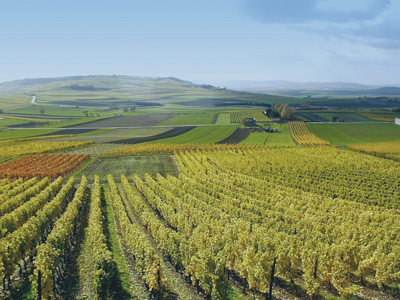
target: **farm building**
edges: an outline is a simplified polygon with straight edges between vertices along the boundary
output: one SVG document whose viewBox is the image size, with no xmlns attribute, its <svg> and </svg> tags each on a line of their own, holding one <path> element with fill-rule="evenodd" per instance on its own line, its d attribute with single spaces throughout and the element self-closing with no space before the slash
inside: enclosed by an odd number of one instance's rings
<svg viewBox="0 0 400 300">
<path fill-rule="evenodd" d="M 395 124 L 400 125 L 400 116 L 397 116 L 395 119 Z"/>
</svg>

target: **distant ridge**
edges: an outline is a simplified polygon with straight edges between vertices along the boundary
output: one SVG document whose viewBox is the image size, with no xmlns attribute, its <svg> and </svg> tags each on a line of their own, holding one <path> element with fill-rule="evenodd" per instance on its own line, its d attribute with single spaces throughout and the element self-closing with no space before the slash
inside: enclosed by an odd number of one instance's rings
<svg viewBox="0 0 400 300">
<path fill-rule="evenodd" d="M 149 77 L 141 76 L 119 75 L 84 75 L 80 76 L 68 76 L 48 78 L 31 78 L 19 79 L 0 83 L 0 93 L 9 92 L 14 92 L 22 88 L 27 89 L 37 86 L 48 84 L 55 81 L 64 82 L 62 81 L 85 80 L 96 78 L 102 78 L 125 79 L 148 80 L 158 81 L 156 80 L 169 80 L 187 84 L 193 84 L 192 82 L 184 80 L 174 77 Z"/>
<path fill-rule="evenodd" d="M 21 79 L 0 83 L 0 93 L 14 93 L 14 92 L 32 88 L 43 85 L 49 84 L 53 82 L 76 81 L 95 79 L 135 80 L 154 81 L 171 81 L 194 87 L 195 86 L 208 89 L 214 89 L 225 88 L 235 91 L 275 95 L 295 96 L 300 97 L 318 95 L 356 95 L 379 96 L 396 96 L 400 95 L 400 86 L 378 86 L 344 82 L 296 82 L 280 80 L 261 81 L 241 80 L 226 80 L 212 81 L 204 83 L 187 81 L 174 77 L 153 77 L 122 75 L 84 75 L 80 76 L 68 76 L 49 78 L 29 78 Z"/>
<path fill-rule="evenodd" d="M 227 81 L 221 80 L 223 81 L 216 81 L 211 83 L 234 90 L 252 92 L 274 94 L 294 96 L 317 95 L 358 95 L 362 94 L 371 95 L 400 95 L 400 86 L 389 86 L 367 85 L 355 83 L 341 82 L 304 82 L 304 83 L 280 80 L 260 81 L 236 80 Z"/>
</svg>

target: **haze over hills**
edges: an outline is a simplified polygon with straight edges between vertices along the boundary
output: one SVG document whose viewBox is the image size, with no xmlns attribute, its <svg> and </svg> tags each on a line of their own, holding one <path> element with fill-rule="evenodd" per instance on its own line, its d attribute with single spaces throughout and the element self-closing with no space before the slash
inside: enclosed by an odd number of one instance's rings
<svg viewBox="0 0 400 300">
<path fill-rule="evenodd" d="M 5 93 L 18 91 L 22 88 L 27 89 L 45 85 L 51 83 L 55 82 L 59 82 L 59 85 L 62 87 L 64 82 L 72 82 L 76 81 L 84 85 L 86 81 L 93 81 L 95 83 L 106 84 L 110 85 L 116 81 L 123 83 L 127 80 L 158 81 L 169 80 L 182 83 L 191 84 L 191 82 L 172 77 L 165 78 L 159 77 L 153 77 L 118 75 L 87 75 L 85 76 L 69 76 L 59 77 L 37 78 L 32 78 L 18 79 L 10 81 L 0 83 L 0 93 Z M 104 79 L 110 80 L 105 83 Z"/>
<path fill-rule="evenodd" d="M 315 82 L 303 83 L 276 80 L 272 81 L 224 81 L 202 84 L 171 77 L 147 77 L 120 75 L 89 75 L 48 78 L 30 78 L 0 83 L 0 101 L 3 109 L 35 103 L 47 105 L 64 105 L 84 107 L 92 107 L 129 106 L 135 105 L 139 108 L 158 107 L 168 104 L 172 105 L 208 107 L 233 106 L 268 106 L 278 102 L 291 104 L 308 103 L 349 109 L 358 107 L 371 108 L 400 107 L 400 87 L 396 86 L 390 87 L 372 86 L 360 84 L 340 82 L 324 83 Z M 340 95 L 345 95 L 351 97 L 335 97 Z M 387 100 L 387 96 L 396 96 Z M 358 100 L 364 100 L 359 104 Z M 34 96 L 35 100 L 30 99 Z"/>
<path fill-rule="evenodd" d="M 243 80 L 222 80 L 220 81 L 213 81 L 212 84 L 234 90 L 246 91 L 250 92 L 263 93 L 294 96 L 315 95 L 358 95 L 362 94 L 375 95 L 400 95 L 400 85 L 389 86 L 375 85 L 367 85 L 355 83 L 341 82 L 296 82 L 280 80 L 259 81 Z"/>
<path fill-rule="evenodd" d="M 89 75 L 87 76 L 77 76 L 46 78 L 30 78 L 0 83 L 0 98 L 3 108 L 8 108 L 28 104 L 31 100 L 30 96 L 35 96 L 35 103 L 80 106 L 99 106 L 108 107 L 114 105 L 163 106 L 165 103 L 207 107 L 234 105 L 263 105 L 285 100 L 289 97 L 271 96 L 264 94 L 236 91 L 217 87 L 207 84 L 198 84 L 172 77 L 145 77 L 121 75 Z"/>
</svg>

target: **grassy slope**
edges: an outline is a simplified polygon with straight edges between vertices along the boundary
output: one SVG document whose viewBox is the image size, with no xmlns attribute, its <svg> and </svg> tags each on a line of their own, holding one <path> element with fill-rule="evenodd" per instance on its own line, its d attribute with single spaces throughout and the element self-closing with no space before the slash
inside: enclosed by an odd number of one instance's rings
<svg viewBox="0 0 400 300">
<path fill-rule="evenodd" d="M 217 120 L 216 124 L 230 124 L 230 113 L 220 113 Z"/>
<path fill-rule="evenodd" d="M 133 138 L 142 137 L 146 137 L 156 135 L 167 131 L 172 128 L 139 128 L 137 129 L 101 129 L 90 132 L 79 134 L 73 137 L 63 138 L 63 140 L 78 140 L 80 141 L 85 140 L 89 140 L 93 141 L 97 143 L 105 143 L 117 140 Z"/>
<path fill-rule="evenodd" d="M 341 112 L 333 112 L 331 113 L 325 113 L 330 116 L 330 120 L 332 120 L 333 117 L 336 117 L 340 120 L 344 120 L 344 122 L 371 122 L 373 121 L 361 115 L 355 113 Z"/>
<path fill-rule="evenodd" d="M 212 124 L 213 119 L 215 114 L 211 113 L 207 113 L 205 114 L 185 114 L 177 115 L 171 118 L 161 122 L 157 125 L 161 126 L 178 125 L 197 125 L 208 124 Z"/>
<path fill-rule="evenodd" d="M 278 133 L 272 132 L 274 133 L 260 132 L 253 132 L 240 144 L 264 144 L 264 143 L 268 146 L 296 146 L 291 136 L 288 124 L 272 124 L 272 129 L 278 128 Z"/>
<path fill-rule="evenodd" d="M 245 140 L 240 143 L 241 144 L 264 144 L 268 136 L 268 133 L 266 132 L 252 132 Z"/>
<path fill-rule="evenodd" d="M 227 125 L 225 126 L 205 126 L 197 127 L 190 131 L 176 137 L 158 140 L 150 143 L 162 143 L 166 144 L 170 143 L 172 144 L 189 143 L 206 144 L 210 144 L 218 142 L 224 139 L 230 135 L 239 127 L 235 125 Z"/>
<path fill-rule="evenodd" d="M 400 126 L 393 123 L 364 123 L 346 124 L 340 123 L 336 124 L 332 123 L 328 124 L 315 124 L 307 123 L 308 126 L 311 132 L 315 134 L 322 139 L 330 141 L 332 146 L 336 146 L 352 144 L 357 144 L 379 142 L 400 141 Z"/>
<path fill-rule="evenodd" d="M 286 123 L 280 125 L 276 124 L 276 129 L 277 127 L 279 132 L 277 133 L 270 133 L 266 145 L 269 146 L 294 146 L 296 145 L 293 140 L 290 133 L 289 125 Z M 272 128 L 275 128 L 275 126 L 272 126 Z"/>
<path fill-rule="evenodd" d="M 23 138 L 37 136 L 45 134 L 49 134 L 51 133 L 55 134 L 60 130 L 48 129 L 38 129 L 34 130 L 28 129 L 19 129 L 17 130 L 12 130 L 0 132 L 0 140 Z"/>
<path fill-rule="evenodd" d="M 5 109 L 18 106 L 29 105 L 30 103 L 31 97 L 27 95 L 25 95 L 22 91 L 16 94 L 0 94 L 0 109 Z"/>
<path fill-rule="evenodd" d="M 85 116 L 84 112 L 88 112 L 89 116 L 91 113 L 94 117 L 98 114 L 103 115 L 111 115 L 113 111 L 108 111 L 108 108 L 96 108 L 82 107 L 78 108 L 74 107 L 70 107 L 55 105 L 37 104 L 35 105 L 31 105 L 23 107 L 5 111 L 6 113 L 16 115 L 21 115 L 31 114 L 39 116 L 46 116 L 67 117 L 83 117 Z M 41 109 L 45 110 L 43 114 L 41 114 Z"/>
<path fill-rule="evenodd" d="M 11 127 L 17 125 L 29 123 L 29 121 L 20 120 L 14 119 L 0 118 L 0 126 L 9 126 Z"/>
</svg>

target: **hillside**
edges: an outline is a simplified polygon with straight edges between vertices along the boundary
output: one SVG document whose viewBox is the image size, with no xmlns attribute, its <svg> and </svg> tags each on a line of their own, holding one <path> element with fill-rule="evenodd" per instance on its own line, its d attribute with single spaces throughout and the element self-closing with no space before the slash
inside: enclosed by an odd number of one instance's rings
<svg viewBox="0 0 400 300">
<path fill-rule="evenodd" d="M 259 93 L 264 93 L 282 95 L 298 96 L 317 95 L 328 95 L 332 96 L 339 95 L 362 95 L 385 96 L 393 96 L 400 95 L 400 88 L 397 86 L 389 86 L 367 85 L 355 83 L 343 82 L 295 82 L 279 80 L 259 81 L 234 80 L 232 81 L 217 81 L 213 83 L 230 89 L 244 91 Z"/>
<path fill-rule="evenodd" d="M 186 106 L 207 106 L 224 105 L 224 103 L 242 105 L 253 105 L 259 103 L 270 103 L 278 101 L 281 97 L 228 90 L 212 86 L 213 85 L 196 84 L 183 80 L 171 77 L 167 78 L 157 78 L 126 76 L 120 75 L 104 76 L 80 76 L 34 79 L 26 79 L 0 83 L 0 108 L 14 107 L 28 104 L 31 99 L 30 95 L 36 95 L 38 103 L 80 106 L 105 106 L 129 104 L 133 105 L 161 105 L 167 103 L 178 104 L 184 101 Z"/>
</svg>

